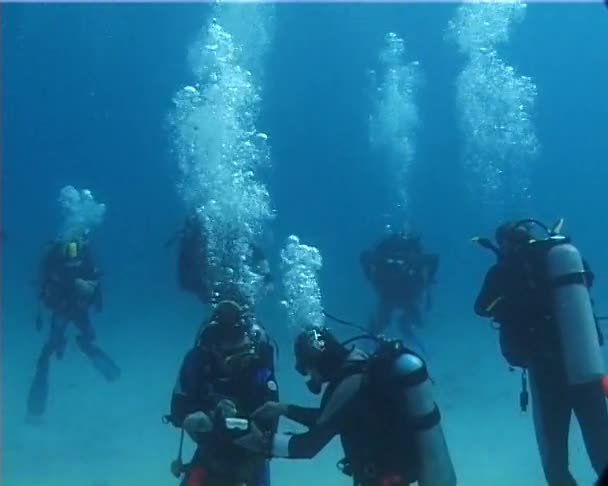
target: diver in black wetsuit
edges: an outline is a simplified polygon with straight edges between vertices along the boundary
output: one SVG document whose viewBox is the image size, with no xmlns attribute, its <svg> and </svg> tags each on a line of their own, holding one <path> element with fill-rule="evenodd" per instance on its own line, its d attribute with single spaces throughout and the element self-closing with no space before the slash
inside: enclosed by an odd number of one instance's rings
<svg viewBox="0 0 608 486">
<path fill-rule="evenodd" d="M 456 484 L 454 471 L 441 428 L 439 411 L 432 397 L 431 386 L 423 360 L 402 348 L 399 341 L 383 341 L 374 355 L 369 356 L 356 348 L 348 348 L 339 342 L 328 329 L 311 328 L 301 332 L 295 341 L 296 368 L 299 373 L 309 376 L 308 387 L 316 395 L 326 386 L 319 409 L 269 402 L 254 413 L 253 418 L 276 419 L 281 415 L 309 427 L 309 432 L 294 435 L 276 434 L 264 434 L 254 428 L 247 436 L 240 438 L 234 442 L 245 448 L 266 454 L 270 457 L 297 458 L 312 458 L 336 435 L 340 435 L 345 457 L 339 464 L 342 471 L 352 477 L 354 486 L 405 486 L 417 481 L 420 486 L 452 486 Z"/>
<path fill-rule="evenodd" d="M 376 335 L 383 332 L 389 325 L 393 314 L 397 311 L 402 311 L 398 321 L 402 330 L 407 334 L 410 326 L 417 326 L 422 324 L 421 302 L 425 300 L 425 310 L 429 311 L 432 305 L 430 292 L 438 270 L 439 258 L 437 254 L 424 254 L 420 242 L 420 238 L 402 233 L 394 233 L 382 239 L 372 251 L 363 251 L 360 260 L 365 276 L 377 291 L 377 309 L 374 317 L 370 318 L 370 332 Z"/>
<path fill-rule="evenodd" d="M 189 351 L 183 361 L 171 401 L 171 414 L 166 417 L 167 421 L 184 430 L 198 446 L 191 463 L 176 470 L 176 475 L 184 474 L 182 486 L 270 486 L 269 464 L 265 456 L 247 451 L 234 445 L 232 441 L 236 434 L 247 433 L 251 413 L 265 402 L 278 399 L 278 388 L 274 373 L 274 349 L 266 333 L 238 302 L 221 300 L 208 322 L 202 329 L 194 347 Z M 256 420 L 257 426 L 269 434 L 276 430 L 277 420 Z"/>
<path fill-rule="evenodd" d="M 202 303 L 208 304 L 214 301 L 214 291 L 221 293 L 224 298 L 230 290 L 213 288 L 217 284 L 215 276 L 211 274 L 212 270 L 208 265 L 207 244 L 207 238 L 198 213 L 194 211 L 185 221 L 183 229 L 179 233 L 179 243 L 177 267 L 178 284 L 181 289 L 197 296 Z M 250 259 L 251 269 L 261 276 L 267 289 L 271 287 L 273 280 L 268 261 L 261 248 L 256 245 L 252 245 Z"/>
<path fill-rule="evenodd" d="M 76 340 L 81 351 L 86 354 L 98 371 L 109 381 L 116 381 L 120 375 L 120 370 L 108 355 L 94 344 L 95 332 L 89 317 L 89 309 L 92 305 L 99 313 L 102 309 L 101 273 L 95 266 L 88 239 L 83 237 L 65 241 L 58 241 L 53 243 L 44 254 L 40 268 L 39 287 L 39 303 L 51 310 L 51 316 L 49 338 L 42 348 L 37 364 L 36 373 L 30 388 L 27 405 L 29 417 L 42 415 L 46 407 L 48 392 L 48 382 L 50 359 L 54 353 L 59 360 L 63 357 L 67 341 L 65 335 L 67 327 L 72 322 L 81 333 Z M 42 328 L 41 308 L 36 319 L 36 327 L 39 332 Z"/>
<path fill-rule="evenodd" d="M 569 369 L 602 368 L 602 364 L 592 360 L 590 366 L 580 362 L 590 360 L 589 356 L 601 356 L 599 349 L 603 339 L 594 318 L 587 289 L 593 285 L 594 276 L 589 267 L 566 237 L 561 236 L 558 231 L 550 232 L 550 238 L 544 240 L 534 239 L 528 223 L 506 222 L 496 230 L 496 246 L 486 239 L 480 241 L 484 247 L 492 249 L 499 259 L 488 271 L 474 307 L 478 315 L 491 318 L 499 324 L 500 348 L 509 365 L 529 370 L 536 437 L 546 479 L 549 486 L 575 486 L 576 482 L 569 471 L 568 450 L 569 425 L 573 411 L 577 417 L 592 466 L 598 475 L 608 464 L 608 410 L 599 375 L 592 375 L 576 384 L 569 383 Z M 588 313 L 573 314 L 560 322 L 560 309 L 584 310 Z M 562 342 L 564 322 L 574 328 L 572 339 Z M 569 272 L 556 276 L 549 276 L 557 268 L 567 268 Z M 576 360 L 568 360 L 569 346 L 575 352 Z"/>
</svg>

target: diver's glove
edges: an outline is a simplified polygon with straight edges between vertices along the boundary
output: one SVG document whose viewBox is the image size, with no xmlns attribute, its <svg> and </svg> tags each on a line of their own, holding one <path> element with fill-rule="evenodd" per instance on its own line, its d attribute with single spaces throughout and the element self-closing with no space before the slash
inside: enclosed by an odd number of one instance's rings
<svg viewBox="0 0 608 486">
<path fill-rule="evenodd" d="M 253 412 L 251 416 L 252 420 L 258 420 L 264 422 L 273 422 L 279 418 L 279 417 L 287 415 L 287 405 L 279 402 L 268 401 Z"/>
<path fill-rule="evenodd" d="M 216 440 L 222 442 L 231 442 L 236 438 L 248 433 L 249 429 L 249 422 L 245 419 L 237 418 L 237 409 L 235 403 L 228 399 L 222 399 L 217 404 L 213 412 L 212 417 L 213 424 L 212 427 L 212 432 Z"/>
<path fill-rule="evenodd" d="M 216 405 L 213 414 L 214 419 L 222 419 L 236 416 L 237 412 L 236 406 L 234 402 L 228 399 L 221 399 Z"/>
<path fill-rule="evenodd" d="M 274 435 L 271 433 L 265 434 L 257 427 L 252 420 L 249 424 L 249 432 L 245 435 L 233 440 L 234 444 L 252 452 L 260 454 L 268 458 L 272 458 L 272 446 Z"/>
<path fill-rule="evenodd" d="M 76 278 L 74 283 L 75 283 L 76 290 L 79 295 L 84 300 L 88 301 L 92 300 L 92 299 L 95 294 L 97 287 L 98 282 L 91 280 L 87 280 L 79 278 Z"/>
<path fill-rule="evenodd" d="M 188 415 L 183 422 L 183 429 L 195 443 L 200 443 L 201 435 L 212 430 L 213 426 L 212 421 L 208 415 L 201 411 L 199 411 Z"/>
</svg>

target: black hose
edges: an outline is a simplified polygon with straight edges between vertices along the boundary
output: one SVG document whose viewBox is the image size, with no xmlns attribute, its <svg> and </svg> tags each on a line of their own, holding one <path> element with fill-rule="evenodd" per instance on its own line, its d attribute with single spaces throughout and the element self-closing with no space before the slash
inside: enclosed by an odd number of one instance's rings
<svg viewBox="0 0 608 486">
<path fill-rule="evenodd" d="M 365 333 L 369 334 L 369 331 L 364 326 L 341 319 L 332 315 L 324 310 L 323 309 L 323 314 L 328 318 L 338 323 L 352 328 L 357 329 Z"/>
</svg>

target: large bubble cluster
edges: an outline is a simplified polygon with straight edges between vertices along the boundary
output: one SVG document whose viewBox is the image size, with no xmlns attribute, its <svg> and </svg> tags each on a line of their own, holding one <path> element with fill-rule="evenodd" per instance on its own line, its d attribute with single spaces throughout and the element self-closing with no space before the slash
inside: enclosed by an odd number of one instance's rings
<svg viewBox="0 0 608 486">
<path fill-rule="evenodd" d="M 454 19 L 449 23 L 448 36 L 456 41 L 461 51 L 468 55 L 468 63 L 457 79 L 457 103 L 460 113 L 462 130 L 465 141 L 464 162 L 469 175 L 469 185 L 476 195 L 481 191 L 483 202 L 499 209 L 504 209 L 508 206 L 525 204 L 530 197 L 530 163 L 538 152 L 539 146 L 531 116 L 537 94 L 537 89 L 531 78 L 518 75 L 513 67 L 504 62 L 497 53 L 497 45 L 508 41 L 513 23 L 522 21 L 525 15 L 526 4 L 516 2 L 476 2 L 460 6 Z"/>
<path fill-rule="evenodd" d="M 470 54 L 476 51 L 495 47 L 499 44 L 508 42 L 514 22 L 521 22 L 525 18 L 526 4 L 516 1 L 476 1 L 463 4 L 457 9 L 455 17 L 448 24 L 448 36 L 458 44 L 460 51 L 466 54 Z"/>
<path fill-rule="evenodd" d="M 321 293 L 318 279 L 318 275 L 322 267 L 322 258 L 318 248 L 301 244 L 297 236 L 291 235 L 287 240 L 286 244 L 281 253 L 281 266 L 286 297 L 283 304 L 286 308 L 290 325 L 295 328 L 319 327 L 323 325 L 324 318 Z"/>
<path fill-rule="evenodd" d="M 270 163 L 268 137 L 255 128 L 260 102 L 260 94 L 253 74 L 242 66 L 243 52 L 246 45 L 235 42 L 233 35 L 221 26 L 221 5 L 215 9 L 216 16 L 201 34 L 190 50 L 189 59 L 197 82 L 178 91 L 174 97 L 175 108 L 170 117 L 181 176 L 180 191 L 190 210 L 198 208 L 201 221 L 208 236 L 208 246 L 205 250 L 218 282 L 230 281 L 238 286 L 244 298 L 254 299 L 261 288 L 261 280 L 249 266 L 251 246 L 260 236 L 266 224 L 273 216 L 268 189 L 259 179 L 259 171 Z"/>
<path fill-rule="evenodd" d="M 384 47 L 380 54 L 381 70 L 380 82 L 376 73 L 372 71 L 372 78 L 374 93 L 373 112 L 370 116 L 369 124 L 370 140 L 372 147 L 382 153 L 382 157 L 389 166 L 387 171 L 390 175 L 389 179 L 395 182 L 396 206 L 401 208 L 400 219 L 407 219 L 409 204 L 408 175 L 415 156 L 415 133 L 419 125 L 419 118 L 416 100 L 418 90 L 422 77 L 418 61 L 405 62 L 406 53 L 403 39 L 393 33 L 388 33 L 385 37 Z"/>
<path fill-rule="evenodd" d="M 70 185 L 66 185 L 61 189 L 57 200 L 61 210 L 62 220 L 58 237 L 62 240 L 67 240 L 81 237 L 90 232 L 97 226 L 103 222 L 106 210 L 105 204 L 96 202 L 94 197 L 91 191 L 87 189 L 77 189 Z"/>
</svg>

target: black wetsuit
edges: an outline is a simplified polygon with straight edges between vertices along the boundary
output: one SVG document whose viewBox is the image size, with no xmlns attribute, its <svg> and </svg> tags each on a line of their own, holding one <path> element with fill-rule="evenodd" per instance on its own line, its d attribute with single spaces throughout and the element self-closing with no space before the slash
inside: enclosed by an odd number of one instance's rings
<svg viewBox="0 0 608 486">
<path fill-rule="evenodd" d="M 186 417 L 190 414 L 201 411 L 211 418 L 216 406 L 221 400 L 228 399 L 235 403 L 238 417 L 248 418 L 251 413 L 266 402 L 278 400 L 278 388 L 274 372 L 274 351 L 264 332 L 254 333 L 254 341 L 257 342 L 255 357 L 229 373 L 219 365 L 220 356 L 214 351 L 214 343 L 217 338 L 212 335 L 214 330 L 210 325 L 203 333 L 199 341 L 203 345 L 196 346 L 188 352 L 183 361 L 176 386 L 172 394 L 170 422 L 177 427 L 181 427 Z M 233 444 L 231 440 L 219 438 L 214 432 L 209 432 L 198 446 L 182 484 L 189 486 L 231 486 L 239 481 L 246 481 L 247 486 L 270 486 L 268 462 L 265 457 L 251 453 Z M 268 433 L 274 433 L 278 424 L 277 420 L 270 422 L 255 422 L 260 429 Z M 197 475 L 201 480 L 193 479 Z"/>
<path fill-rule="evenodd" d="M 193 215 L 186 219 L 179 243 L 177 267 L 178 284 L 181 289 L 195 294 L 205 305 L 212 301 L 214 291 L 218 292 L 225 296 L 233 290 L 213 288 L 217 279 L 211 274 L 207 259 L 207 239 L 197 215 Z M 272 284 L 272 278 L 268 262 L 261 248 L 256 245 L 251 246 L 251 267 L 262 276 L 266 285 Z"/>
<path fill-rule="evenodd" d="M 102 311 L 102 299 L 101 286 L 99 282 L 101 274 L 95 265 L 90 249 L 87 244 L 82 246 L 80 254 L 77 258 L 68 258 L 63 253 L 63 243 L 52 244 L 45 254 L 41 263 L 40 278 L 39 299 L 51 312 L 51 316 L 49 336 L 40 353 L 35 374 L 28 397 L 28 414 L 33 415 L 41 415 L 45 410 L 48 393 L 48 380 L 50 359 L 54 353 L 60 360 L 63 356 L 67 342 L 65 334 L 68 325 L 72 323 L 81 331 L 76 340 L 81 351 L 88 356 L 95 367 L 108 381 L 116 381 L 120 375 L 120 370 L 107 354 L 94 344 L 96 334 L 89 317 L 89 307 L 94 306 L 98 311 Z M 80 294 L 76 283 L 77 279 L 96 282 L 95 292 L 89 300 Z"/>
<path fill-rule="evenodd" d="M 581 385 L 568 385 L 563 361 L 561 356 L 559 335 L 550 310 L 551 296 L 545 286 L 535 284 L 533 266 L 527 271 L 516 261 L 500 261 L 487 272 L 483 286 L 475 303 L 475 312 L 482 317 L 491 317 L 500 324 L 500 343 L 503 354 L 509 363 L 529 370 L 536 437 L 545 476 L 549 486 L 574 486 L 576 482 L 569 471 L 568 450 L 569 424 L 573 412 L 577 417 L 592 466 L 598 475 L 608 463 L 608 408 L 600 382 Z M 592 284 L 593 276 L 590 272 L 588 284 Z M 598 338 L 603 341 L 598 327 Z"/>
<path fill-rule="evenodd" d="M 421 301 L 426 290 L 426 310 L 430 309 L 431 305 L 430 287 L 434 282 L 438 267 L 439 259 L 438 255 L 423 253 L 418 239 L 401 234 L 393 234 L 381 241 L 372 252 L 364 252 L 361 257 L 361 263 L 366 277 L 372 284 L 376 290 L 378 302 L 376 314 L 372 321 L 372 333 L 377 334 L 383 332 L 388 326 L 393 315 L 397 311 L 401 311 L 399 324 L 404 332 L 412 325 L 422 324 Z"/>
<path fill-rule="evenodd" d="M 286 417 L 308 427 L 308 432 L 292 436 L 288 441 L 288 458 L 312 458 L 336 435 L 340 436 L 345 456 L 341 463 L 342 471 L 353 477 L 353 486 L 404 486 L 413 483 L 416 479 L 415 466 L 417 457 L 412 437 L 402 432 L 408 428 L 392 407 L 391 400 L 381 394 L 371 392 L 366 379 L 367 360 L 363 359 L 347 362 L 337 377 L 329 383 L 324 393 L 320 408 L 308 408 L 289 405 Z"/>
</svg>

